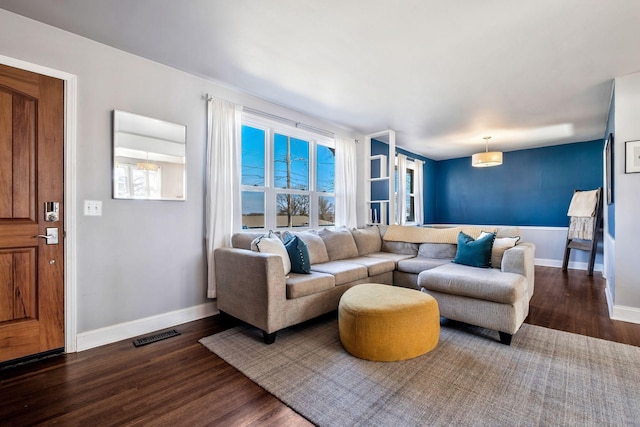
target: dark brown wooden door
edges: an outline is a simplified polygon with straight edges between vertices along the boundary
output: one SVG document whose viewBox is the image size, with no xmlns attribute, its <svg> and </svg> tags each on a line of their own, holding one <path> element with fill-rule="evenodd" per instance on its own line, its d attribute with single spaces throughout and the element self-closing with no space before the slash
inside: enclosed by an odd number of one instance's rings
<svg viewBox="0 0 640 427">
<path fill-rule="evenodd" d="M 64 134 L 63 81 L 50 77 L 6 66 L 0 64 L 0 362 L 57 349 L 64 347 L 64 202 L 63 198 L 64 148 Z M 45 222 L 45 202 L 59 202 L 59 215 L 50 222 Z M 47 231 L 47 227 L 58 228 L 58 244 L 47 244 Z"/>
</svg>

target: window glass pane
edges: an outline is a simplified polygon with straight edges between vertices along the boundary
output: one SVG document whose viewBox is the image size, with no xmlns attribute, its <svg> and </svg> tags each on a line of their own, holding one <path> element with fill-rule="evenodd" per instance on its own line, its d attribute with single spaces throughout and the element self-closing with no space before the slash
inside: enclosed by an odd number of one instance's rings
<svg viewBox="0 0 640 427">
<path fill-rule="evenodd" d="M 160 199 L 161 195 L 161 189 L 160 168 L 156 172 L 151 170 L 147 171 L 146 170 L 149 184 L 149 197 L 153 199 Z"/>
<path fill-rule="evenodd" d="M 274 138 L 274 184 L 276 188 L 282 188 L 304 190 L 309 190 L 309 142 L 284 135 L 276 134 Z"/>
<path fill-rule="evenodd" d="M 318 200 L 318 224 L 321 226 L 331 226 L 335 225 L 335 216 L 334 197 L 320 196 Z"/>
<path fill-rule="evenodd" d="M 242 191 L 241 197 L 242 199 L 242 229 L 265 228 L 265 211 L 264 192 Z"/>
<path fill-rule="evenodd" d="M 151 171 L 139 169 L 137 167 L 131 166 L 130 168 L 132 177 L 133 189 L 133 198 L 145 198 L 160 199 L 160 170 L 156 171 Z"/>
<path fill-rule="evenodd" d="M 398 191 L 398 174 L 397 165 L 394 171 L 394 192 L 397 193 Z"/>
<path fill-rule="evenodd" d="M 415 220 L 414 209 L 414 197 L 412 196 L 407 196 L 406 203 L 406 220 L 410 222 L 414 221 Z"/>
<path fill-rule="evenodd" d="M 276 195 L 277 211 L 276 223 L 278 227 L 305 227 L 309 226 L 309 201 L 310 199 L 308 195 L 303 195 L 283 194 L 281 193 Z"/>
<path fill-rule="evenodd" d="M 406 194 L 413 193 L 414 183 L 413 177 L 414 175 L 414 170 L 412 169 L 407 169 L 406 178 L 407 182 L 406 183 Z"/>
<path fill-rule="evenodd" d="M 317 191 L 324 192 L 333 193 L 334 191 L 335 158 L 335 150 L 329 147 L 318 144 L 316 152 L 317 152 L 316 167 Z"/>
<path fill-rule="evenodd" d="M 129 188 L 128 166 L 120 164 L 116 166 L 114 171 L 115 177 L 115 181 L 116 194 L 118 197 L 131 198 Z"/>
<path fill-rule="evenodd" d="M 265 131 L 244 125 L 242 127 L 242 185 L 257 186 L 265 186 Z"/>
</svg>

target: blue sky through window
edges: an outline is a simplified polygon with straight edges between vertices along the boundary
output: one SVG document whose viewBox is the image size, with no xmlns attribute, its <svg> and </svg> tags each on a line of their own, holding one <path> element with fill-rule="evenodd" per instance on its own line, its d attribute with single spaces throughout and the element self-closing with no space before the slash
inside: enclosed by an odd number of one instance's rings
<svg viewBox="0 0 640 427">
<path fill-rule="evenodd" d="M 265 132 L 264 130 L 242 125 L 242 185 L 255 186 L 265 186 Z"/>
</svg>

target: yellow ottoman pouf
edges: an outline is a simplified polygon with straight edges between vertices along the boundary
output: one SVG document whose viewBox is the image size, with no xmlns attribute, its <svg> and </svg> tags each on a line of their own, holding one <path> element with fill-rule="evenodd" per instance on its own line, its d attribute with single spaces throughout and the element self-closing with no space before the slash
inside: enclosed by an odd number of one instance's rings
<svg viewBox="0 0 640 427">
<path fill-rule="evenodd" d="M 339 333 L 342 344 L 349 353 L 359 358 L 375 361 L 397 361 L 413 358 L 428 352 L 437 346 L 440 330 L 440 319 L 437 301 L 431 296 L 416 290 L 379 284 L 361 284 L 353 287 L 345 292 L 341 298 L 338 309 Z"/>
</svg>

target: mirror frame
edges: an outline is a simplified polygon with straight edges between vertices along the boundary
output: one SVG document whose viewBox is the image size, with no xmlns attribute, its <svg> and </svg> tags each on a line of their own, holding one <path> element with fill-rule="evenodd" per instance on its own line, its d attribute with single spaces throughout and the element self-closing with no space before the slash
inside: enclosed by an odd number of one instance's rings
<svg viewBox="0 0 640 427">
<path fill-rule="evenodd" d="M 112 121 L 112 198 L 120 200 L 140 200 L 187 201 L 187 162 L 186 157 L 187 143 L 187 126 L 120 110 L 113 110 Z M 138 178 L 144 177 L 145 187 L 149 186 L 151 173 L 164 169 L 170 171 L 169 166 L 174 164 L 182 166 L 182 171 L 176 169 L 173 174 L 176 181 L 166 181 L 170 183 L 177 181 L 177 177 L 181 172 L 182 185 L 177 184 L 174 188 L 176 195 L 172 197 L 160 194 L 160 197 L 144 196 L 135 196 L 131 194 L 133 190 L 131 183 L 135 172 Z M 124 185 L 130 188 L 129 195 L 124 195 L 117 191 L 122 179 L 125 181 Z M 118 170 L 122 158 L 129 159 L 124 177 Z M 167 172 L 166 179 L 171 179 Z M 160 179 L 164 179 L 161 172 Z"/>
</svg>

